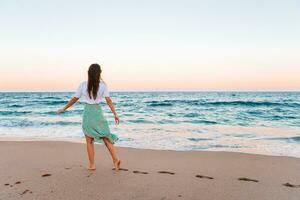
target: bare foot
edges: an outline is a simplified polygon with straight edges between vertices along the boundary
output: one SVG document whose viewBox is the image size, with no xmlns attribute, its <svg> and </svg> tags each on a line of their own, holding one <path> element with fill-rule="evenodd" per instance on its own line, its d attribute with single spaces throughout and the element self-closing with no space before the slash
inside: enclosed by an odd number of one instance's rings
<svg viewBox="0 0 300 200">
<path fill-rule="evenodd" d="M 115 171 L 119 171 L 121 162 L 121 160 L 117 159 L 119 160 L 114 161 L 114 163 Z"/>
<path fill-rule="evenodd" d="M 90 164 L 87 168 L 89 170 L 95 170 L 96 168 L 95 164 L 90 165 L 92 164 Z"/>
</svg>

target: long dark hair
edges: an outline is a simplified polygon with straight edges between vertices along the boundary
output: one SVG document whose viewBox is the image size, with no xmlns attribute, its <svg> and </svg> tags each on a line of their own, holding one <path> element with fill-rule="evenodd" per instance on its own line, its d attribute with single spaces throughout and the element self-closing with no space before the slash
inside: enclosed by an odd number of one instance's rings
<svg viewBox="0 0 300 200">
<path fill-rule="evenodd" d="M 100 65 L 95 63 L 96 64 L 91 64 L 88 71 L 88 78 L 87 91 L 91 99 L 93 95 L 93 99 L 96 99 L 98 90 L 99 89 L 99 85 L 101 77 L 101 73 L 102 71 Z"/>
</svg>

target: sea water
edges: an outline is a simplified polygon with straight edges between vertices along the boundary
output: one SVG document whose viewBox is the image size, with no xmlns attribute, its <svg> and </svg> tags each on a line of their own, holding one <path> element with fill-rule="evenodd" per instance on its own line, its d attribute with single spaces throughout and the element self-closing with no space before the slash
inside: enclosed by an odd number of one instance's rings
<svg viewBox="0 0 300 200">
<path fill-rule="evenodd" d="M 105 116 L 109 122 L 111 131 L 119 136 L 120 140 L 115 144 L 118 146 L 153 149 L 231 151 L 300 157 L 300 92 L 110 92 L 120 119 L 120 125 L 115 125 L 113 116 L 105 102 L 101 103 Z M 84 103 L 80 100 L 73 107 L 61 114 L 57 114 L 56 110 L 63 107 L 72 96 L 74 92 L 1 92 L 0 97 L 0 138 L 4 140 L 10 138 L 25 140 L 57 140 L 84 141 L 84 137 L 81 126 Z"/>
</svg>

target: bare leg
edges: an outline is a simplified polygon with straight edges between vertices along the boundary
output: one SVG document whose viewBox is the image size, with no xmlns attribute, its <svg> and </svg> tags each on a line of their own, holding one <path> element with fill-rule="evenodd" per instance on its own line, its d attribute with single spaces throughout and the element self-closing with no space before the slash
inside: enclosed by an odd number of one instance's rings
<svg viewBox="0 0 300 200">
<path fill-rule="evenodd" d="M 117 156 L 116 150 L 114 146 L 110 141 L 108 138 L 103 138 L 103 140 L 105 144 L 109 151 L 113 161 L 116 171 L 118 171 L 120 167 L 120 161 Z"/>
<path fill-rule="evenodd" d="M 96 169 L 94 159 L 94 146 L 93 141 L 94 139 L 92 137 L 86 136 L 85 135 L 87 147 L 87 151 L 89 160 L 89 166 L 86 168 L 90 170 L 94 170 Z"/>
</svg>

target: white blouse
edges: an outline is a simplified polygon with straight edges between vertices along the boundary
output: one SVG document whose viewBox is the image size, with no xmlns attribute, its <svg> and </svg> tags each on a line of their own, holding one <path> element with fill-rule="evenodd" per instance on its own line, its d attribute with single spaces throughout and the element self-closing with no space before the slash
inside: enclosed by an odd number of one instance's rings
<svg viewBox="0 0 300 200">
<path fill-rule="evenodd" d="M 100 103 L 101 99 L 104 97 L 109 97 L 109 93 L 107 85 L 101 80 L 99 84 L 99 87 L 96 99 L 90 98 L 87 91 L 87 81 L 81 82 L 76 91 L 74 94 L 74 97 L 79 98 L 81 98 L 83 96 L 85 102 L 89 104 L 95 104 Z"/>
</svg>

